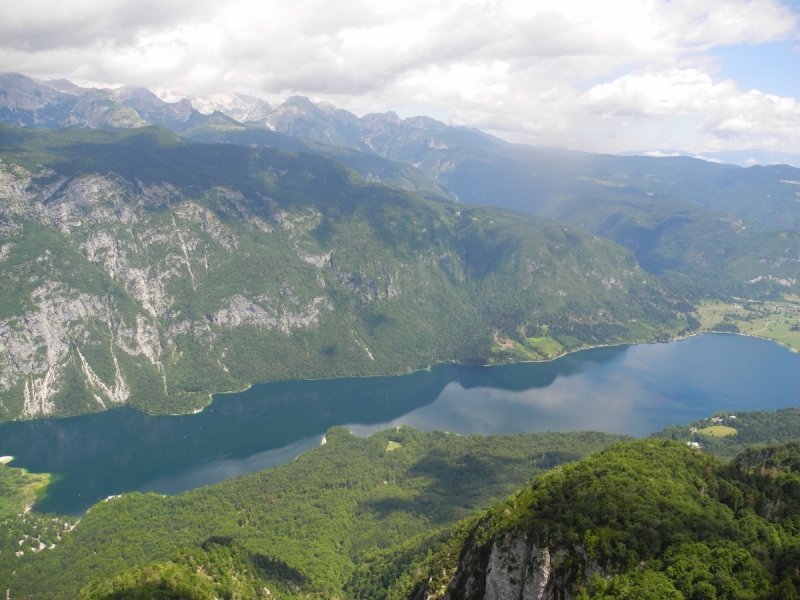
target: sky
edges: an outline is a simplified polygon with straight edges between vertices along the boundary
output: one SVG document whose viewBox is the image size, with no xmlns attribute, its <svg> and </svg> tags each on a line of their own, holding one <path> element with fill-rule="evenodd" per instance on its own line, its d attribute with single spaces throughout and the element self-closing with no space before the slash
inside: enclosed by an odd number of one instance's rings
<svg viewBox="0 0 800 600">
<path fill-rule="evenodd" d="M 79 84 L 109 87 L 126 84 L 144 86 L 170 98 L 244 92 L 275 103 L 295 94 L 328 101 L 359 114 L 393 110 L 403 117 L 424 114 L 452 124 L 476 127 L 509 140 L 601 152 L 664 149 L 678 149 L 694 153 L 753 148 L 800 153 L 800 0 L 392 0 L 101 0 L 28 0 L 0 3 L 0 72 L 19 72 L 44 79 L 65 78 Z"/>
</svg>

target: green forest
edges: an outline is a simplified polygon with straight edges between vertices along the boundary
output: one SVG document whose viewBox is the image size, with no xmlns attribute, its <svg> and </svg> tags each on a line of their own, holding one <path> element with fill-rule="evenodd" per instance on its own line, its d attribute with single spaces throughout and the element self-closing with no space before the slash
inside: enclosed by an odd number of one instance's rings
<svg viewBox="0 0 800 600">
<path fill-rule="evenodd" d="M 274 595 L 329 597 L 350 589 L 349 595 L 370 596 L 357 590 L 374 588 L 377 581 L 390 580 L 400 575 L 391 569 L 364 573 L 369 556 L 386 557 L 397 549 L 406 548 L 413 563 L 424 557 L 416 550 L 420 545 L 433 551 L 441 541 L 437 534 L 464 518 L 501 500 L 536 475 L 566 462 L 573 461 L 623 438 L 603 433 L 555 433 L 499 436 L 459 435 L 440 432 L 423 433 L 405 426 L 358 439 L 342 427 L 328 430 L 326 444 L 304 454 L 288 464 L 174 496 L 133 493 L 98 503 L 83 516 L 78 526 L 51 550 L 31 552 L 29 545 L 20 543 L 18 520 L 10 520 L 3 530 L 1 585 L 12 590 L 12 597 L 72 598 L 82 588 L 97 579 L 110 577 L 146 563 L 176 560 L 180 572 L 181 556 L 190 555 L 211 538 L 225 538 L 267 570 L 266 585 Z M 21 549 L 25 551 L 23 558 L 12 555 Z"/>
<path fill-rule="evenodd" d="M 437 597 L 446 592 L 451 598 L 478 598 L 499 577 L 489 569 L 490 555 L 523 556 L 532 572 L 539 575 L 544 587 L 579 598 L 796 598 L 800 584 L 798 521 L 800 517 L 800 442 L 746 450 L 727 464 L 682 444 L 660 438 L 617 444 L 582 461 L 554 469 L 490 511 L 461 524 L 416 583 L 412 598 Z M 548 571 L 541 568 L 544 549 L 551 558 Z"/>
<path fill-rule="evenodd" d="M 691 303 L 639 267 L 633 254 L 615 243 L 549 219 L 426 197 L 365 179 L 339 162 L 316 155 L 225 144 L 185 143 L 168 129 L 152 127 L 119 132 L 78 130 L 41 131 L 0 125 L 0 213 L 7 225 L 0 234 L 4 257 L 0 264 L 0 316 L 10 331 L 5 350 L 16 360 L 0 361 L 5 383 L 0 391 L 0 420 L 90 413 L 122 403 L 156 414 L 188 413 L 207 404 L 211 393 L 242 389 L 261 381 L 405 373 L 442 362 L 480 364 L 549 359 L 558 354 L 589 346 L 669 339 L 698 329 Z M 53 336 L 27 336 L 26 322 L 48 320 Z"/>
<path fill-rule="evenodd" d="M 4 461 L 0 461 L 0 520 L 16 515 L 27 507 L 32 507 L 40 495 L 44 493 L 51 477 L 46 474 L 29 474 L 23 469 L 9 467 Z"/>
<path fill-rule="evenodd" d="M 458 593 L 459 580 L 440 573 L 485 573 L 485 563 L 457 566 L 468 544 L 480 550 L 469 555 L 488 560 L 493 542 L 519 534 L 564 555 L 552 583 L 580 597 L 635 597 L 644 585 L 667 589 L 674 598 L 777 598 L 799 582 L 791 567 L 800 499 L 799 450 L 800 408 L 725 414 L 726 423 L 735 423 L 736 434 L 720 438 L 696 432 L 723 418 L 715 414 L 687 426 L 670 426 L 644 440 L 591 432 L 489 436 L 423 432 L 404 426 L 360 439 L 339 426 L 328 431 L 325 443 L 285 465 L 169 497 L 134 493 L 100 502 L 79 519 L 32 513 L 7 515 L 0 525 L 0 583 L 16 597 L 63 598 L 261 598 L 268 596 L 368 599 L 412 598 L 446 588 Z M 2 466 L 7 479 L 20 470 Z M 688 446 L 699 439 L 702 449 Z"/>
</svg>

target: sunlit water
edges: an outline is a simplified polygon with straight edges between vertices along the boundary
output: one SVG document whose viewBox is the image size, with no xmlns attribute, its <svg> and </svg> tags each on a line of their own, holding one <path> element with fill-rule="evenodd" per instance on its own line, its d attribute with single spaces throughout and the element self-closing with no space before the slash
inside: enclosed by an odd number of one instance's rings
<svg viewBox="0 0 800 600">
<path fill-rule="evenodd" d="M 244 393 L 219 395 L 202 413 L 173 417 L 154 417 L 126 408 L 66 419 L 49 419 L 0 425 L 0 455 L 14 455 L 11 465 L 58 475 L 45 498 L 36 510 L 78 514 L 103 497 L 134 490 L 173 494 L 284 463 L 320 443 L 324 431 L 334 425 L 344 425 L 360 436 L 405 423 L 422 430 L 493 434 L 551 431 L 595 430 L 644 436 L 669 424 L 687 423 L 714 412 L 781 408 L 800 404 L 800 355 L 771 342 L 742 336 L 707 334 L 676 342 L 594 349 L 575 353 L 551 362 L 489 367 L 441 365 L 406 376 L 282 382 L 257 385 Z"/>
</svg>

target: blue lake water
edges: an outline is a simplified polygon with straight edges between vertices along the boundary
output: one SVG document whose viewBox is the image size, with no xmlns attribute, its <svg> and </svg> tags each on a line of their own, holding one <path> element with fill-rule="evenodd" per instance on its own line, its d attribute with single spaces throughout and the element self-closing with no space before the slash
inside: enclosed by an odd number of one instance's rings
<svg viewBox="0 0 800 600">
<path fill-rule="evenodd" d="M 800 404 L 800 355 L 767 340 L 742 336 L 706 334 L 675 342 L 591 349 L 571 354 L 551 362 L 489 367 L 441 365 L 405 376 L 278 382 L 257 385 L 242 393 L 218 395 L 206 409 L 194 415 L 155 417 L 124 408 L 79 417 L 0 424 L 0 455 L 14 455 L 11 465 L 56 475 L 46 498 L 36 507 L 39 511 L 80 514 L 102 497 L 136 490 L 173 494 L 287 462 L 320 443 L 323 433 L 331 426 L 344 425 L 359 436 L 406 423 L 419 429 L 469 433 L 496 434 L 550 431 L 596 430 L 645 436 L 670 424 L 688 423 L 714 412 L 783 408 Z"/>
</svg>

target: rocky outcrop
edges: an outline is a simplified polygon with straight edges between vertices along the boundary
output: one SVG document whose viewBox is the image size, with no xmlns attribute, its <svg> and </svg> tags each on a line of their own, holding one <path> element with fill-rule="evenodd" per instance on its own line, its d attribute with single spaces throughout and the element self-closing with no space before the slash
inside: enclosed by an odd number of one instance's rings
<svg viewBox="0 0 800 600">
<path fill-rule="evenodd" d="M 258 297 L 259 305 L 241 295 L 237 295 L 227 299 L 227 307 L 215 312 L 209 320 L 219 326 L 230 328 L 252 325 L 268 329 L 276 328 L 287 334 L 293 329 L 309 327 L 319 323 L 320 306 L 333 310 L 331 303 L 323 296 L 316 297 L 307 305 L 296 312 L 284 307 L 272 307 L 273 301 L 268 297 L 263 295 Z"/>
<path fill-rule="evenodd" d="M 194 294 L 240 248 L 237 234 L 220 217 L 254 228 L 260 235 L 273 233 L 273 227 L 251 209 L 239 191 L 217 187 L 202 195 L 203 202 L 187 199 L 172 184 L 132 184 L 111 174 L 63 177 L 48 169 L 34 175 L 23 169 L 0 164 L 0 265 L 8 264 L 26 223 L 55 230 L 103 275 L 120 285 L 127 298 L 110 289 L 107 297 L 85 291 L 64 280 L 90 282 L 91 277 L 82 272 L 68 276 L 47 249 L 26 259 L 48 271 L 28 297 L 20 299 L 27 306 L 21 314 L 0 320 L 0 409 L 15 402 L 2 394 L 21 394 L 20 419 L 59 414 L 57 399 L 68 371 L 79 372 L 98 409 L 127 402 L 131 394 L 129 376 L 117 355 L 144 358 L 159 373 L 165 394 L 169 392 L 167 357 L 174 357 L 182 335 L 200 336 L 212 343 L 217 329 L 253 328 L 290 334 L 293 330 L 318 326 L 322 311 L 333 311 L 333 303 L 324 295 L 303 298 L 283 283 L 274 293 L 251 296 L 238 292 L 220 298 L 205 319 L 184 319 L 174 306 L 187 282 Z M 289 214 L 272 201 L 266 215 L 293 237 L 305 233 L 319 222 L 320 213 Z M 332 250 L 320 253 L 298 251 L 297 261 L 320 270 L 329 265 Z M 92 364 L 99 360 L 106 365 L 100 370 Z M 136 308 L 120 308 L 132 300 Z M 98 344 L 105 345 L 98 359 Z"/>
<path fill-rule="evenodd" d="M 479 535 L 474 534 L 486 524 L 478 525 L 461 550 L 457 566 L 449 572 L 446 568 L 441 576 L 431 577 L 414 591 L 413 600 L 554 600 L 559 599 L 570 600 L 576 583 L 584 585 L 596 574 L 605 575 L 594 561 L 588 558 L 581 547 L 569 552 L 563 549 L 554 550 L 547 545 L 543 545 L 522 534 L 511 533 L 485 542 L 475 542 Z M 581 564 L 581 581 L 573 581 L 572 577 L 575 571 L 575 564 Z"/>
<path fill-rule="evenodd" d="M 109 299 L 80 292 L 55 282 L 47 282 L 30 295 L 35 304 L 21 316 L 0 321 L 0 393 L 9 391 L 21 383 L 24 402 L 20 417 L 27 418 L 50 415 L 58 412 L 53 400 L 62 389 L 61 380 L 69 363 L 75 361 L 97 403 L 104 408 L 108 403 L 119 404 L 126 402 L 131 393 L 117 359 L 117 352 L 121 350 L 132 356 L 142 355 L 163 372 L 161 360 L 162 348 L 158 330 L 154 323 L 141 314 L 136 316 L 136 330 L 127 329 L 118 309 L 111 304 Z M 107 344 L 106 352 L 113 366 L 113 377 L 105 379 L 98 374 L 84 355 L 86 347 L 94 347 L 103 343 Z"/>
<path fill-rule="evenodd" d="M 532 544 L 528 544 L 522 539 L 513 539 L 504 547 L 494 542 L 486 571 L 485 600 L 542 600 L 552 598 L 553 594 L 547 592 L 551 574 L 551 558 L 548 548 L 538 548 Z"/>
</svg>

